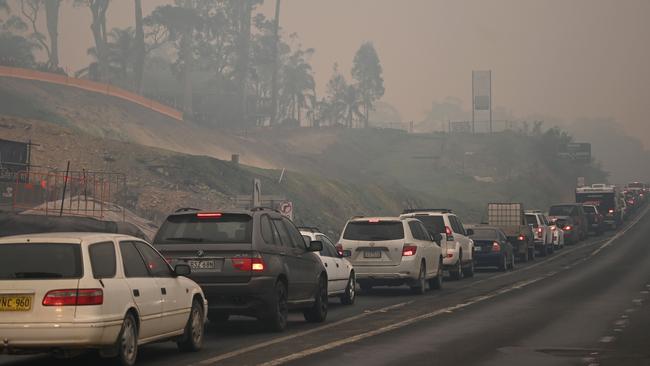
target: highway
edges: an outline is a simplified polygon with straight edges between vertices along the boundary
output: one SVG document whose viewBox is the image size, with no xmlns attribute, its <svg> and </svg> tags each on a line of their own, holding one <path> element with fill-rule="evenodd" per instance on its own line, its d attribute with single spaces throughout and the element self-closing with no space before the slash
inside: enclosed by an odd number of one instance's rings
<svg viewBox="0 0 650 366">
<path fill-rule="evenodd" d="M 647 207 L 622 229 L 565 248 L 546 258 L 527 264 L 519 263 L 514 271 L 504 273 L 481 269 L 474 278 L 445 282 L 442 291 L 429 291 L 423 296 L 412 295 L 407 288 L 380 288 L 359 295 L 354 306 L 340 306 L 338 299 L 332 299 L 327 322 L 317 325 L 304 323 L 302 314 L 292 314 L 288 331 L 282 334 L 266 333 L 256 321 L 238 317 L 225 324 L 209 324 L 203 351 L 190 354 L 179 353 L 171 342 L 141 347 L 138 365 L 373 365 L 434 365 L 650 365 L 650 340 L 646 332 L 650 319 L 650 218 Z M 0 356 L 0 365 L 107 365 L 111 363 L 89 353 L 70 360 L 55 360 L 47 356 Z"/>
</svg>

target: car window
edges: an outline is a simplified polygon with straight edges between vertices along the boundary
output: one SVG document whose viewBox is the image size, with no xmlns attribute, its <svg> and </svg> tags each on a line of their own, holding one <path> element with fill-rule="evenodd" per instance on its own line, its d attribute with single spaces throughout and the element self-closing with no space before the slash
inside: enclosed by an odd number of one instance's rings
<svg viewBox="0 0 650 366">
<path fill-rule="evenodd" d="M 414 239 L 419 240 L 424 240 L 424 233 L 423 233 L 421 228 L 417 221 L 409 221 L 408 224 L 411 231 L 411 233 Z"/>
<path fill-rule="evenodd" d="M 422 222 L 418 221 L 415 223 L 419 226 L 423 236 L 423 240 L 428 241 L 433 241 L 433 236 L 427 231 Z"/>
<path fill-rule="evenodd" d="M 83 273 L 83 269 L 80 244 L 21 243 L 17 244 L 4 244 L 0 245 L 0 280 L 44 279 L 65 279 L 80 278 Z"/>
<path fill-rule="evenodd" d="M 172 271 L 169 265 L 160 254 L 147 244 L 142 242 L 135 242 L 135 246 L 141 254 L 146 263 L 148 269 L 151 275 L 155 277 L 172 277 L 173 275 Z"/>
<path fill-rule="evenodd" d="M 426 230 L 431 234 L 437 234 L 435 233 L 444 234 L 445 232 L 445 226 L 443 217 L 438 215 L 417 215 L 415 218 L 422 222 Z"/>
<path fill-rule="evenodd" d="M 292 244 L 295 248 L 305 250 L 306 248 L 306 244 L 301 235 L 300 232 L 292 222 L 283 216 L 282 221 L 285 226 L 286 227 L 292 241 Z"/>
<path fill-rule="evenodd" d="M 262 215 L 260 218 L 260 230 L 262 238 L 265 243 L 269 245 L 275 245 L 280 244 L 276 242 L 274 232 L 272 226 L 271 221 L 268 215 Z"/>
<path fill-rule="evenodd" d="M 115 277 L 116 273 L 116 256 L 114 242 L 103 242 L 101 243 L 91 244 L 88 249 L 94 278 L 100 278 L 102 279 Z"/>
<path fill-rule="evenodd" d="M 289 232 L 288 232 L 281 219 L 277 218 L 279 219 L 273 219 L 271 220 L 274 228 L 278 235 L 279 242 L 283 245 L 282 246 L 288 247 L 292 247 L 293 246 L 292 241 L 290 238 Z"/>
<path fill-rule="evenodd" d="M 194 244 L 198 243 L 221 244 L 227 244 L 252 243 L 252 216 L 244 214 L 199 213 L 195 214 L 171 215 L 161 226 L 154 240 L 154 244 Z"/>
<path fill-rule="evenodd" d="M 464 227 L 464 225 L 462 221 L 459 217 L 456 216 L 457 224 L 459 228 L 460 231 L 458 232 L 465 236 L 467 236 L 467 233 Z"/>
<path fill-rule="evenodd" d="M 474 235 L 472 235 L 472 239 L 475 240 L 495 240 L 499 238 L 498 233 L 495 229 L 481 228 L 475 228 L 474 231 Z"/>
<path fill-rule="evenodd" d="M 381 241 L 398 240 L 404 238 L 404 229 L 402 221 L 379 221 L 375 222 L 365 221 L 353 221 L 348 223 L 343 235 L 343 239 L 349 240 L 368 241 Z"/>
<path fill-rule="evenodd" d="M 321 241 L 323 244 L 323 250 L 320 252 L 321 256 L 333 257 L 337 257 L 336 250 L 332 244 L 327 240 L 325 236 L 321 235 L 317 235 L 315 240 Z"/>
<path fill-rule="evenodd" d="M 452 229 L 454 233 L 457 233 L 462 235 L 463 233 L 462 229 L 456 217 L 451 215 L 450 214 L 449 218 Z"/>
<path fill-rule="evenodd" d="M 124 271 L 125 276 L 129 278 L 136 278 L 149 277 L 150 275 L 146 265 L 139 251 L 135 247 L 133 242 L 128 241 L 124 241 L 119 244 L 121 253 Z"/>
</svg>

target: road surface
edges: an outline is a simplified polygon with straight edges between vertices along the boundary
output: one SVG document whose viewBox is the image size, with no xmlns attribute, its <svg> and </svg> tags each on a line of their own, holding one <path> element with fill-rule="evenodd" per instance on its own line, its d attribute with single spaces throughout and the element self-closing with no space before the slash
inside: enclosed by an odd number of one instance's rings
<svg viewBox="0 0 650 366">
<path fill-rule="evenodd" d="M 650 336 L 646 335 L 650 324 L 650 216 L 647 209 L 616 233 L 612 232 L 563 249 L 548 257 L 528 264 L 519 264 L 513 272 L 480 271 L 473 279 L 445 282 L 442 291 L 430 291 L 424 296 L 411 295 L 408 288 L 380 288 L 358 296 L 355 306 L 343 306 L 333 299 L 327 322 L 319 325 L 305 324 L 301 314 L 292 314 L 288 332 L 282 334 L 266 333 L 256 321 L 239 318 L 222 325 L 210 324 L 203 349 L 200 353 L 180 354 L 170 342 L 141 347 L 138 365 L 348 365 L 571 365 L 650 365 Z M 46 356 L 0 356 L 0 365 L 110 365 L 91 353 L 71 360 L 55 360 Z"/>
</svg>

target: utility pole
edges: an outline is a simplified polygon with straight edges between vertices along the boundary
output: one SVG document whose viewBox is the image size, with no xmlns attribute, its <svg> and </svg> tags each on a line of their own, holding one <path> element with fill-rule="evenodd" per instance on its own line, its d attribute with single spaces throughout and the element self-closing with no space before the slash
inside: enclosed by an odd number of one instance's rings
<svg viewBox="0 0 650 366">
<path fill-rule="evenodd" d="M 277 114 L 278 85 L 278 57 L 279 35 L 279 24 L 280 8 L 281 0 L 276 0 L 275 14 L 274 23 L 274 36 L 273 59 L 273 68 L 271 84 L 272 89 L 271 104 L 271 111 L 270 126 L 276 124 Z"/>
</svg>

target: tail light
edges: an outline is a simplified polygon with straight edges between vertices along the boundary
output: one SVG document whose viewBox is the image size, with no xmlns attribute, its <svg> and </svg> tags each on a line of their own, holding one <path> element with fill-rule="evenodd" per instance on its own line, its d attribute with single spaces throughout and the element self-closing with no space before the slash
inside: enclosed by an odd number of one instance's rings
<svg viewBox="0 0 650 366">
<path fill-rule="evenodd" d="M 608 212 L 609 214 L 613 214 L 614 212 L 614 210 L 613 209 L 609 209 Z"/>
<path fill-rule="evenodd" d="M 53 290 L 48 292 L 43 299 L 42 304 L 44 306 L 76 306 L 99 305 L 103 305 L 103 291 L 100 289 L 62 289 L 60 290 Z"/>
<path fill-rule="evenodd" d="M 336 250 L 340 257 L 344 255 L 344 251 L 343 246 L 341 243 L 338 243 L 335 247 Z"/>
<path fill-rule="evenodd" d="M 446 238 L 447 241 L 452 241 L 454 240 L 453 233 L 452 229 L 448 226 L 445 226 L 445 230 Z"/>
<path fill-rule="evenodd" d="M 492 249 L 493 252 L 499 252 L 501 251 L 501 247 L 499 243 L 497 242 L 493 242 Z"/>
<path fill-rule="evenodd" d="M 540 226 L 537 230 L 538 237 L 542 237 L 543 230 Z"/>
<path fill-rule="evenodd" d="M 405 244 L 403 248 L 402 255 L 404 257 L 410 256 L 414 256 L 416 254 L 417 248 L 416 246 L 411 245 L 407 245 Z"/>
<path fill-rule="evenodd" d="M 235 258 L 231 258 L 233 268 L 246 272 L 261 272 L 265 270 L 265 263 L 262 257 L 237 257 Z"/>
<path fill-rule="evenodd" d="M 568 231 L 572 230 L 572 226 L 568 225 L 563 228 L 565 229 L 563 230 Z"/>
<path fill-rule="evenodd" d="M 518 238 L 519 241 L 525 241 L 526 239 L 527 238 L 523 235 L 520 235 Z"/>
<path fill-rule="evenodd" d="M 196 216 L 198 218 L 206 219 L 215 218 L 220 218 L 222 217 L 222 213 L 206 212 L 208 213 L 197 213 Z"/>
</svg>

